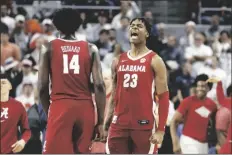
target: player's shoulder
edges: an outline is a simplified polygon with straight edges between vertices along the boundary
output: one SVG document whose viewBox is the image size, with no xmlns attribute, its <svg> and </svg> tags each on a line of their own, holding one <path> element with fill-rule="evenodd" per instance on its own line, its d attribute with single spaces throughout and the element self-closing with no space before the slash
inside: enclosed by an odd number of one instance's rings
<svg viewBox="0 0 232 155">
<path fill-rule="evenodd" d="M 192 95 L 193 96 L 189 96 L 183 99 L 182 102 L 182 103 L 189 104 L 190 104 L 196 100 L 196 96 Z"/>
<path fill-rule="evenodd" d="M 206 101 L 207 101 L 209 105 L 213 106 L 217 106 L 216 102 L 211 99 L 212 98 L 206 97 Z"/>
<path fill-rule="evenodd" d="M 17 106 L 19 108 L 24 108 L 22 103 L 19 101 L 13 98 L 10 98 L 9 101 L 10 104 L 14 104 L 12 105 L 16 107 Z"/>
</svg>

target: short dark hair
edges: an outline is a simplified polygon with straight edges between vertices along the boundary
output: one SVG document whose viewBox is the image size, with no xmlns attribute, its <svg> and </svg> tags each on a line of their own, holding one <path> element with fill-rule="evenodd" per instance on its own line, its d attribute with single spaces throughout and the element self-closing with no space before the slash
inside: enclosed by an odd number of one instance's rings
<svg viewBox="0 0 232 155">
<path fill-rule="evenodd" d="M 103 29 L 99 32 L 99 35 L 101 35 L 105 33 L 105 34 L 109 35 L 109 30 Z"/>
<path fill-rule="evenodd" d="M 7 25 L 5 23 L 1 22 L 0 23 L 0 33 L 7 34 L 9 34 L 9 29 Z"/>
<path fill-rule="evenodd" d="M 149 35 L 150 37 L 151 33 L 151 26 L 148 21 L 144 18 L 140 17 L 142 18 L 135 18 L 131 20 L 130 25 L 136 20 L 138 20 L 142 22 L 142 24 L 143 22 Z"/>
<path fill-rule="evenodd" d="M 209 79 L 208 75 L 204 74 L 201 74 L 199 75 L 195 78 L 194 85 L 196 87 L 198 82 L 201 81 L 207 81 Z M 209 82 L 208 84 L 209 90 L 211 90 L 213 85 L 213 83 Z"/>
<path fill-rule="evenodd" d="M 3 73 L 0 74 L 0 79 L 8 79 L 8 78 L 7 74 Z"/>
<path fill-rule="evenodd" d="M 230 33 L 228 31 L 224 30 L 223 29 L 220 33 L 220 35 L 224 34 L 225 33 L 228 37 L 229 39 L 230 37 Z"/>
<path fill-rule="evenodd" d="M 65 9 L 60 9 L 54 13 L 53 22 L 53 23 L 57 29 L 63 33 L 63 34 L 68 35 L 74 34 L 75 32 L 80 26 L 82 22 L 80 15 L 77 10 L 72 9 L 68 8 L 63 8 Z"/>
<path fill-rule="evenodd" d="M 227 93 L 228 98 L 232 93 L 232 84 L 230 84 L 226 91 Z"/>
</svg>

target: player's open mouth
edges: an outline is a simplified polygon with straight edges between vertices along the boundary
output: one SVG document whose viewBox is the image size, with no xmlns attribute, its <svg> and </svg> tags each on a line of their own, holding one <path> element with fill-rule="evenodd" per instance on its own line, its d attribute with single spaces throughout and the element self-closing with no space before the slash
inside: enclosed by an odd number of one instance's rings
<svg viewBox="0 0 232 155">
<path fill-rule="evenodd" d="M 132 38 L 134 36 L 136 36 L 137 38 L 138 34 L 134 32 L 132 33 L 131 34 Z"/>
</svg>

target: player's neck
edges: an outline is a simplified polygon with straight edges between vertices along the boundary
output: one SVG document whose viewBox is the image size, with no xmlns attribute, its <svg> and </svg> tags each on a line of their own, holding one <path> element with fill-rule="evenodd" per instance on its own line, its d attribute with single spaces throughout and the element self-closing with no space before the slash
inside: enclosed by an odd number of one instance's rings
<svg viewBox="0 0 232 155">
<path fill-rule="evenodd" d="M 7 102 L 9 99 L 9 94 L 1 94 L 1 102 Z"/>
<path fill-rule="evenodd" d="M 146 46 L 145 44 L 141 44 L 137 45 L 132 44 L 131 47 L 131 53 L 130 51 L 131 56 L 137 56 L 145 53 L 149 51 L 149 50 Z"/>
<path fill-rule="evenodd" d="M 61 35 L 60 38 L 68 40 L 76 40 L 75 34 L 70 34 L 72 35 Z"/>
</svg>

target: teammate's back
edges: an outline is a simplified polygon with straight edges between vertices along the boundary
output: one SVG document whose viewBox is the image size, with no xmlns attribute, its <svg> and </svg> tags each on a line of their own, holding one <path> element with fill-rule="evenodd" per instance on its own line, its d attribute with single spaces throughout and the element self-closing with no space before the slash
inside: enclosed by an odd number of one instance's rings
<svg viewBox="0 0 232 155">
<path fill-rule="evenodd" d="M 59 39 L 55 39 L 50 43 L 51 45 L 51 86 L 52 84 L 51 100 L 64 99 L 91 99 L 90 85 L 91 63 L 91 58 L 88 49 L 88 42 L 83 41 L 69 40 Z"/>
</svg>

